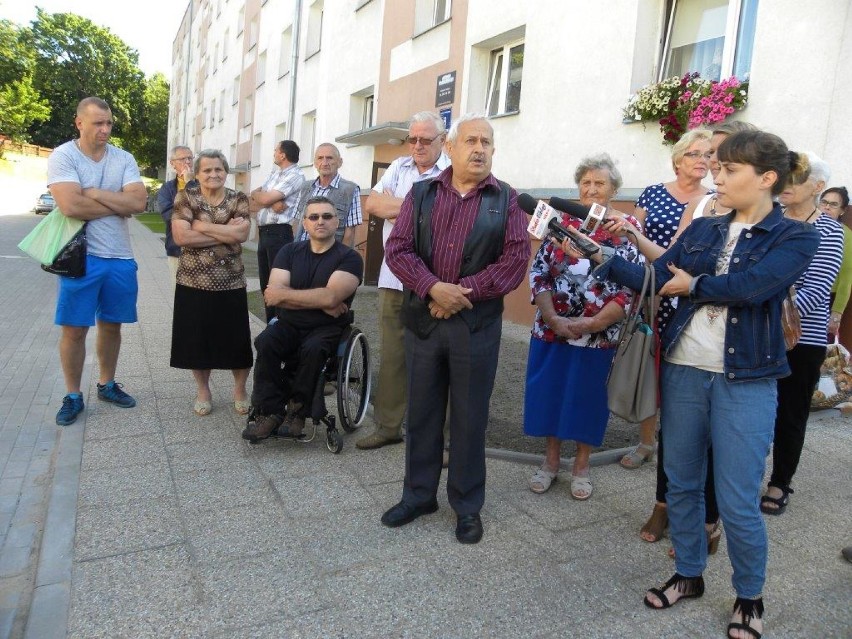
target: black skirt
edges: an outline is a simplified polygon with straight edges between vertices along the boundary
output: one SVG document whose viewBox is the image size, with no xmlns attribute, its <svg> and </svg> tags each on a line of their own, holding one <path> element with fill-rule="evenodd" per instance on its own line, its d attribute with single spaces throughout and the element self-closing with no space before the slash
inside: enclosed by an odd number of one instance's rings
<svg viewBox="0 0 852 639">
<path fill-rule="evenodd" d="M 199 370 L 218 369 L 226 370 L 251 368 L 253 362 L 246 290 L 245 288 L 222 291 L 208 291 L 176 284 L 175 293 L 170 365 L 175 368 Z"/>
</svg>

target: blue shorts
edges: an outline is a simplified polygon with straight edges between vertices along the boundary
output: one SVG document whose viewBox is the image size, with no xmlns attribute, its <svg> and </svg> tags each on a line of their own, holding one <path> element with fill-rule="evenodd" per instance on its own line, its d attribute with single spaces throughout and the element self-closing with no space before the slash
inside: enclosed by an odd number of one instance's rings
<svg viewBox="0 0 852 639">
<path fill-rule="evenodd" d="M 59 277 L 55 324 L 63 326 L 94 326 L 96 318 L 101 321 L 111 323 L 133 323 L 137 321 L 137 313 L 136 306 L 138 287 L 136 274 L 138 269 L 136 261 L 131 259 L 102 258 L 87 254 L 86 275 L 80 278 Z"/>
</svg>

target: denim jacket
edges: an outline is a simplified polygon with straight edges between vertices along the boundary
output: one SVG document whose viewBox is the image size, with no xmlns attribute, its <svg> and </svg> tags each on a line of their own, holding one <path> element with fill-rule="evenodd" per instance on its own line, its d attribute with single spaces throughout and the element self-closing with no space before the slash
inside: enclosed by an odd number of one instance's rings
<svg viewBox="0 0 852 639">
<path fill-rule="evenodd" d="M 658 291 L 672 276 L 666 265 L 671 263 L 694 276 L 690 294 L 679 297 L 676 312 L 661 338 L 664 355 L 670 352 L 698 306 L 707 303 L 728 306 L 724 348 L 724 369 L 726 378 L 732 381 L 785 377 L 790 374 L 780 320 L 781 303 L 789 288 L 807 268 L 819 245 L 819 233 L 813 226 L 785 218 L 779 205 L 775 205 L 770 214 L 750 229 L 743 229 L 731 258 L 727 275 L 715 275 L 717 258 L 725 243 L 734 213 L 718 217 L 704 217 L 694 220 L 675 243 L 653 263 Z M 644 268 L 615 256 L 595 269 L 595 278 L 612 280 L 636 290 L 641 288 Z"/>
</svg>

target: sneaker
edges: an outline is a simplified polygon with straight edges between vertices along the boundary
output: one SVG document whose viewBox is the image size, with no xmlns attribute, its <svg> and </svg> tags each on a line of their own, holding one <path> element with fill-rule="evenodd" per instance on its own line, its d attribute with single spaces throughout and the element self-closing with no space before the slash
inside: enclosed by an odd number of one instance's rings
<svg viewBox="0 0 852 639">
<path fill-rule="evenodd" d="M 276 415 L 260 415 L 258 414 L 248 421 L 246 428 L 242 431 L 242 438 L 247 440 L 253 443 L 267 438 L 276 430 L 283 420 L 282 416 Z"/>
<path fill-rule="evenodd" d="M 112 403 L 124 408 L 136 407 L 136 400 L 122 390 L 123 386 L 113 381 L 103 385 L 97 383 L 97 391 L 99 399 Z"/>
<path fill-rule="evenodd" d="M 78 416 L 84 409 L 84 403 L 82 396 L 74 397 L 67 395 L 63 399 L 62 406 L 56 416 L 56 424 L 62 426 L 67 426 L 73 424 L 76 420 Z"/>
</svg>

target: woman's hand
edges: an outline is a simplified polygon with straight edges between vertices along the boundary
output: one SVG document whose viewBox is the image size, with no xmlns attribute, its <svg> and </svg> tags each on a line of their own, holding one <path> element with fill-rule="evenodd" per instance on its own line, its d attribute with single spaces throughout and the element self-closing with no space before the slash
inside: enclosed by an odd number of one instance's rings
<svg viewBox="0 0 852 639">
<path fill-rule="evenodd" d="M 579 339 L 584 333 L 583 326 L 583 318 L 567 318 L 559 316 L 554 316 L 549 320 L 545 320 L 546 325 L 551 328 L 556 335 L 564 339 L 571 340 Z"/>
<path fill-rule="evenodd" d="M 571 239 L 567 238 L 560 243 L 560 247 L 566 254 L 575 259 L 588 259 L 599 264 L 603 261 L 603 256 L 598 243 L 586 236 L 582 236 L 584 240 L 598 247 L 598 250 L 590 256 L 587 256 L 585 252 L 579 250 Z"/>
<path fill-rule="evenodd" d="M 690 290 L 690 286 L 693 278 L 689 273 L 684 270 L 677 267 L 670 262 L 667 267 L 673 276 L 659 291 L 659 295 L 672 297 L 683 296 L 687 296 Z"/>
<path fill-rule="evenodd" d="M 604 230 L 617 237 L 625 237 L 635 244 L 637 236 L 641 235 L 640 231 L 623 217 L 609 217 L 609 215 L 603 225 Z"/>
<path fill-rule="evenodd" d="M 840 325 L 842 318 L 842 313 L 832 312 L 829 319 L 828 326 L 828 333 L 833 335 L 837 335 L 839 331 Z"/>
</svg>

